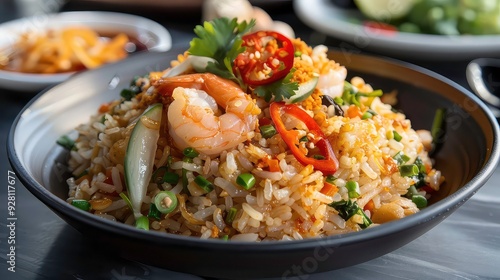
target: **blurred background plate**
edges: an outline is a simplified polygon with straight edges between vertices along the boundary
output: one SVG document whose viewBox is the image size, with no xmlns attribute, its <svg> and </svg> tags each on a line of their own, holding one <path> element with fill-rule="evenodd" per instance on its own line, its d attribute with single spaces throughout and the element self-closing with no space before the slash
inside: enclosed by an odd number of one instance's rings
<svg viewBox="0 0 500 280">
<path fill-rule="evenodd" d="M 294 11 L 304 23 L 314 29 L 341 40 L 345 40 L 349 46 L 365 51 L 367 50 L 400 58 L 416 58 L 430 60 L 462 60 L 480 57 L 500 57 L 500 35 L 472 35 L 450 36 L 396 32 L 387 32 L 366 28 L 360 24 L 366 18 L 356 9 L 346 9 L 336 6 L 332 0 L 294 0 Z"/>
<path fill-rule="evenodd" d="M 145 47 L 147 51 L 166 51 L 170 49 L 172 45 L 172 40 L 169 32 L 161 25 L 151 20 L 139 16 L 120 13 L 106 12 L 66 12 L 57 14 L 39 15 L 24 18 L 0 24 L 0 50 L 16 43 L 21 33 L 35 31 L 33 32 L 43 31 L 53 28 L 59 28 L 72 25 L 83 25 L 89 27 L 101 34 L 113 34 L 124 33 L 128 35 L 132 41 L 136 40 Z M 55 74 L 30 74 L 17 72 L 5 71 L 0 70 L 0 88 L 11 89 L 21 91 L 37 91 L 51 85 L 60 83 L 75 73 L 74 72 Z"/>
<path fill-rule="evenodd" d="M 133 9 L 137 11 L 142 11 L 146 10 L 150 11 L 159 9 L 164 13 L 172 14 L 181 10 L 186 11 L 190 11 L 197 15 L 201 12 L 204 0 L 142 0 L 140 1 L 134 0 L 71 0 L 73 6 L 78 6 L 107 8 L 115 10 L 128 10 Z M 269 8 L 280 6 L 291 3 L 293 0 L 248 0 L 252 5 Z M 186 17 L 190 15 L 182 15 Z"/>
</svg>

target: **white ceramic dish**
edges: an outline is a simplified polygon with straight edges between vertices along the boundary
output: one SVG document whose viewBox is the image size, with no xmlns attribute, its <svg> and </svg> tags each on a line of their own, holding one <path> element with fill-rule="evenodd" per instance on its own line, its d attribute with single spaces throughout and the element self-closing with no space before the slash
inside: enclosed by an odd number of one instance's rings
<svg viewBox="0 0 500 280">
<path fill-rule="evenodd" d="M 170 33 L 161 25 L 151 20 L 138 16 L 120 13 L 106 12 L 85 12 L 66 12 L 57 14 L 43 15 L 20 19 L 8 22 L 0 25 L 0 49 L 7 47 L 15 43 L 18 39 L 20 34 L 27 31 L 41 31 L 56 27 L 60 28 L 64 26 L 77 25 L 84 25 L 90 27 L 100 33 L 113 33 L 122 32 L 136 39 L 141 43 L 145 45 L 148 51 L 166 51 L 170 49 L 172 44 Z M 33 92 L 61 82 L 70 77 L 75 72 L 59 74 L 29 74 L 5 71 L 0 71 L 0 88 L 9 89 L 20 91 L 29 91 Z"/>
<path fill-rule="evenodd" d="M 360 12 L 354 9 L 345 9 L 338 7 L 330 0 L 295 0 L 294 9 L 298 17 L 306 24 L 314 29 L 341 40 L 345 40 L 348 46 L 363 50 L 368 50 L 392 56 L 403 58 L 415 58 L 431 60 L 466 60 L 481 57 L 500 57 L 500 35 L 494 35 L 472 36 L 474 35 L 450 36 L 406 33 L 402 32 L 389 34 L 382 32 L 370 31 L 352 20 L 362 22 L 364 18 Z"/>
</svg>

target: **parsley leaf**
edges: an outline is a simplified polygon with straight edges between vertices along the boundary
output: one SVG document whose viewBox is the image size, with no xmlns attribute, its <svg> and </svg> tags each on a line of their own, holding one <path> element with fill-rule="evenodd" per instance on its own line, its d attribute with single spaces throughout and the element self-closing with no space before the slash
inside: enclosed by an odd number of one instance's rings
<svg viewBox="0 0 500 280">
<path fill-rule="evenodd" d="M 282 79 L 270 84 L 266 85 L 259 86 L 254 89 L 254 92 L 259 96 L 263 97 L 268 103 L 274 95 L 274 101 L 280 101 L 284 99 L 287 99 L 294 95 L 299 86 L 297 82 L 291 82 L 295 69 L 291 68 L 293 69 Z"/>
<path fill-rule="evenodd" d="M 238 23 L 236 17 L 231 20 L 227 18 L 218 18 L 209 22 L 205 22 L 202 27 L 200 24 L 195 27 L 194 31 L 198 38 L 194 38 L 190 43 L 190 47 L 187 51 L 192 55 L 214 58 L 216 62 L 209 62 L 205 71 L 215 74 L 224 78 L 233 80 L 242 85 L 242 83 L 234 74 L 232 69 L 233 63 L 238 54 L 243 52 L 245 48 L 242 45 L 242 35 L 250 30 L 255 24 L 254 18 L 248 23 L 245 21 Z"/>
</svg>

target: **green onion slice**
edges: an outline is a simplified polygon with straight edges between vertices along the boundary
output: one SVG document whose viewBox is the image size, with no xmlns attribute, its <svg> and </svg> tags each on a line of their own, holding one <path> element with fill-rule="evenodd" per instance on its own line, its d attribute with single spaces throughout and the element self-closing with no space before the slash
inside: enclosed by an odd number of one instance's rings
<svg viewBox="0 0 500 280">
<path fill-rule="evenodd" d="M 176 208 L 178 204 L 178 200 L 175 194 L 170 191 L 161 191 L 155 196 L 154 200 L 154 204 L 159 212 L 166 214 L 173 212 Z"/>
<path fill-rule="evenodd" d="M 241 173 L 236 179 L 236 183 L 240 186 L 247 190 L 251 189 L 255 184 L 256 182 L 255 176 L 249 173 Z"/>
<path fill-rule="evenodd" d="M 145 216 L 140 216 L 140 217 L 136 219 L 136 223 L 135 224 L 136 228 L 145 230 L 149 230 L 149 219 Z"/>
<path fill-rule="evenodd" d="M 204 177 L 200 175 L 199 174 L 196 178 L 195 176 L 194 182 L 202 189 L 206 192 L 211 192 L 214 188 L 212 183 Z"/>
<path fill-rule="evenodd" d="M 266 125 L 260 126 L 260 129 L 262 137 L 266 139 L 271 137 L 275 135 L 277 132 L 274 126 L 270 124 L 268 125 Z"/>
<path fill-rule="evenodd" d="M 84 211 L 89 211 L 91 207 L 90 203 L 86 200 L 82 199 L 75 199 L 70 203 L 74 206 Z"/>
<path fill-rule="evenodd" d="M 150 218 L 157 219 L 155 220 L 160 220 L 161 216 L 161 212 L 157 209 L 154 203 L 151 203 L 150 206 L 149 211 L 147 216 Z"/>
<path fill-rule="evenodd" d="M 396 131 L 394 129 L 393 133 L 394 137 L 394 141 L 395 139 L 398 143 L 399 142 L 402 140 L 402 136 Z"/>
<path fill-rule="evenodd" d="M 199 154 L 194 148 L 188 147 L 183 150 L 183 155 L 190 158 L 194 158 L 198 156 Z"/>
<path fill-rule="evenodd" d="M 235 216 L 236 218 L 237 210 L 237 209 L 233 207 L 231 207 L 227 213 L 225 220 L 227 224 L 232 224 L 232 221 L 233 223 Z"/>
<path fill-rule="evenodd" d="M 348 190 L 348 194 L 349 198 L 356 198 L 360 196 L 360 192 L 359 183 L 355 181 L 348 181 L 345 186 L 346 186 L 347 190 Z"/>
<path fill-rule="evenodd" d="M 413 176 L 418 175 L 420 170 L 418 166 L 416 164 L 412 164 L 410 165 L 401 165 L 399 168 L 400 173 L 402 177 L 409 177 Z"/>
</svg>

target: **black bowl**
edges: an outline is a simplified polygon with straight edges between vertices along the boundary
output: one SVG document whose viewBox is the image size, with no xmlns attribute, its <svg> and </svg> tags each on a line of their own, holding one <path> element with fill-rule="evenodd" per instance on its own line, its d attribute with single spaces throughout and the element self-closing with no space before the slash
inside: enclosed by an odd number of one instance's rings
<svg viewBox="0 0 500 280">
<path fill-rule="evenodd" d="M 364 262 L 395 250 L 425 233 L 457 209 L 479 189 L 493 173 L 500 157 L 498 124 L 492 114 L 478 98 L 453 82 L 427 70 L 401 62 L 361 55 L 331 51 L 329 55 L 348 69 L 351 76 L 360 75 L 375 88 L 380 88 L 386 91 L 398 90 L 399 107 L 412 121 L 412 126 L 417 129 L 430 129 L 435 110 L 444 107 L 448 109 L 448 115 L 446 120 L 447 132 L 443 146 L 435 156 L 436 168 L 441 170 L 446 178 L 446 182 L 427 208 L 414 215 L 396 221 L 359 232 L 325 238 L 288 242 L 264 242 L 258 243 L 226 242 L 218 240 L 200 240 L 195 238 L 138 230 L 132 227 L 102 219 L 73 207 L 65 202 L 67 191 L 64 180 L 64 167 L 65 153 L 54 143 L 59 136 L 70 132 L 78 124 L 86 121 L 101 103 L 117 98 L 121 88 L 126 87 L 133 76 L 145 74 L 150 71 L 163 69 L 183 50 L 177 49 L 164 54 L 152 53 L 139 54 L 122 62 L 92 71 L 81 73 L 64 83 L 39 94 L 23 109 L 14 122 L 8 138 L 8 156 L 14 170 L 22 183 L 39 199 L 61 217 L 84 235 L 110 250 L 126 258 L 172 270 L 205 276 L 230 278 L 279 276 L 288 277 L 336 269 Z"/>
</svg>

